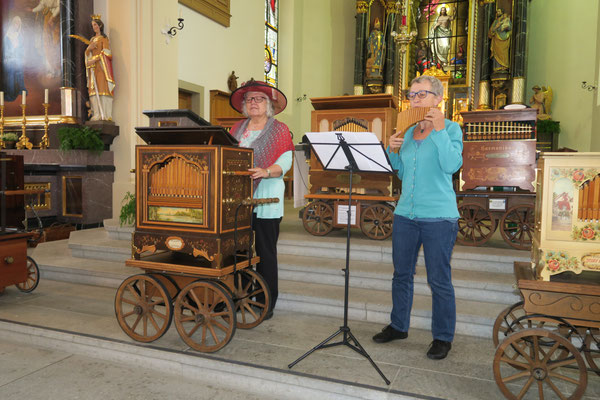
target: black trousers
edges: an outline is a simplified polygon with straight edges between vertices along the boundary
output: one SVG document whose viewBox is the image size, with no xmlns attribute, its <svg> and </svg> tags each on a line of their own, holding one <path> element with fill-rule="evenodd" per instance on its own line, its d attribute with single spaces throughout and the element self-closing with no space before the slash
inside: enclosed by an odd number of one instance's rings
<svg viewBox="0 0 600 400">
<path fill-rule="evenodd" d="M 271 219 L 266 219 L 258 218 L 253 213 L 253 226 L 255 233 L 255 247 L 257 255 L 261 258 L 256 267 L 257 271 L 265 280 L 270 290 L 271 295 L 270 308 L 272 311 L 274 309 L 278 295 L 278 273 L 277 250 L 277 243 L 279 235 L 280 222 L 283 218 Z"/>
</svg>

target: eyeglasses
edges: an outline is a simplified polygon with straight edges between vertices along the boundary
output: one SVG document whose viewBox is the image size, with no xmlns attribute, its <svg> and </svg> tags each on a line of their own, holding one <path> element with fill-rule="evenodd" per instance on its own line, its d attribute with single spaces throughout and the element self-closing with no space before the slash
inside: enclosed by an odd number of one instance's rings
<svg viewBox="0 0 600 400">
<path fill-rule="evenodd" d="M 266 100 L 267 98 L 263 96 L 258 96 L 256 97 L 251 97 L 245 98 L 245 102 L 249 104 L 253 103 L 251 102 L 253 101 L 258 104 L 259 104 Z"/>
<path fill-rule="evenodd" d="M 427 97 L 428 94 L 433 94 L 431 95 L 437 96 L 435 93 L 427 90 L 421 90 L 417 92 L 410 92 L 406 93 L 406 97 L 410 100 L 412 100 L 416 97 L 420 98 L 418 99 L 423 99 Z"/>
</svg>

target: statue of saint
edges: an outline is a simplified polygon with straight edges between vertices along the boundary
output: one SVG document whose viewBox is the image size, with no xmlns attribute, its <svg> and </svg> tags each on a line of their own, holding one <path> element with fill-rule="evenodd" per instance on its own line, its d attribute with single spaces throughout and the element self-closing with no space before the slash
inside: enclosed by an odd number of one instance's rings
<svg viewBox="0 0 600 400">
<path fill-rule="evenodd" d="M 88 92 L 91 105 L 92 115 L 90 120 L 95 121 L 101 120 L 106 121 L 112 121 L 112 102 L 115 83 L 112 66 L 112 55 L 107 37 L 104 33 L 104 24 L 100 19 L 94 18 L 91 23 L 95 35 L 90 39 L 90 43 L 85 51 L 85 58 Z"/>
<path fill-rule="evenodd" d="M 235 71 L 232 71 L 232 72 L 228 78 L 227 82 L 228 88 L 230 91 L 231 92 L 235 91 L 238 87 L 237 80 L 238 77 L 235 75 Z"/>
<path fill-rule="evenodd" d="M 385 47 L 384 36 L 380 29 L 380 22 L 377 17 L 374 22 L 374 27 L 368 38 L 367 45 L 366 73 L 368 78 L 381 77 L 382 75 Z"/>
<path fill-rule="evenodd" d="M 435 22 L 431 27 L 429 32 L 431 49 L 433 55 L 434 61 L 444 66 L 449 62 L 448 57 L 451 45 L 451 40 L 452 34 L 451 23 L 454 17 L 448 15 L 446 7 L 441 7 L 440 12 Z"/>
<path fill-rule="evenodd" d="M 501 8 L 496 9 L 496 18 L 489 29 L 488 36 L 491 40 L 491 57 L 494 61 L 493 71 L 506 70 L 510 69 L 510 47 L 512 24 L 509 16 L 503 12 Z"/>
<path fill-rule="evenodd" d="M 530 100 L 530 105 L 531 103 L 533 108 L 538 110 L 538 114 L 537 118 L 541 120 L 550 119 L 551 105 L 553 96 L 553 92 L 551 87 L 541 87 L 538 85 L 536 85 L 531 89 L 535 92 Z"/>
</svg>

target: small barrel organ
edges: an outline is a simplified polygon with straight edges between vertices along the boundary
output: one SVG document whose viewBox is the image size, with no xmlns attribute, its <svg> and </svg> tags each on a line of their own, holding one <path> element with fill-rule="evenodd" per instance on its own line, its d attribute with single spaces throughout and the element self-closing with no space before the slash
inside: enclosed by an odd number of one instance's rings
<svg viewBox="0 0 600 400">
<path fill-rule="evenodd" d="M 180 110 L 152 112 L 150 128 L 136 128 L 137 133 L 151 145 L 136 146 L 136 192 L 137 214 L 136 227 L 133 237 L 133 257 L 137 259 L 161 251 L 172 251 L 192 256 L 216 269 L 222 267 L 234 253 L 248 248 L 250 236 L 250 207 L 242 206 L 236 211 L 239 204 L 252 198 L 252 182 L 245 172 L 253 166 L 253 150 L 235 146 L 235 141 L 223 128 L 209 125 L 186 126 L 156 123 L 152 118 L 176 120 L 172 115 L 185 112 Z M 185 146 L 163 143 L 180 141 L 189 144 Z M 196 115 L 192 120 L 200 119 Z"/>
</svg>

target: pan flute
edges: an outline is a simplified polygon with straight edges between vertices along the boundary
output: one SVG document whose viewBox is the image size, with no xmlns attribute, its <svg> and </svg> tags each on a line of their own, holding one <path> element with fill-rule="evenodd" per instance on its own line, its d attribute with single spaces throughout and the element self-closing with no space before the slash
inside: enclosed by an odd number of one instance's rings
<svg viewBox="0 0 600 400">
<path fill-rule="evenodd" d="M 403 133 L 399 136 L 403 138 L 405 133 L 410 127 L 423 120 L 431 108 L 427 107 L 423 108 L 412 108 L 399 113 L 397 119 L 396 133 L 401 132 Z"/>
<path fill-rule="evenodd" d="M 431 108 L 427 107 L 422 108 L 420 107 L 418 108 L 413 108 L 400 112 L 397 117 L 396 134 L 400 133 L 399 137 L 403 138 L 407 130 L 412 126 L 423 120 Z M 397 148 L 394 152 L 398 152 Z"/>
</svg>

